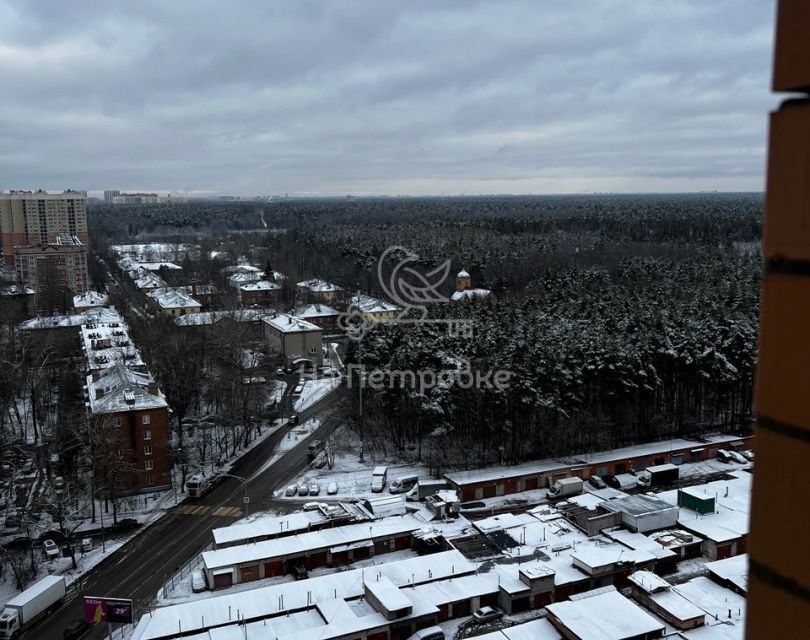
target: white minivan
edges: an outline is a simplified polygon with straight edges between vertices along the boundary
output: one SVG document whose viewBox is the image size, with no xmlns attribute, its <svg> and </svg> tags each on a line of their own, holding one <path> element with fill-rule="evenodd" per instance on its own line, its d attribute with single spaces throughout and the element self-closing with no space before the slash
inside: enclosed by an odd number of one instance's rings
<svg viewBox="0 0 810 640">
<path fill-rule="evenodd" d="M 404 475 L 397 478 L 392 482 L 389 488 L 389 492 L 392 494 L 403 493 L 408 491 L 416 485 L 418 481 L 418 475 Z"/>
</svg>

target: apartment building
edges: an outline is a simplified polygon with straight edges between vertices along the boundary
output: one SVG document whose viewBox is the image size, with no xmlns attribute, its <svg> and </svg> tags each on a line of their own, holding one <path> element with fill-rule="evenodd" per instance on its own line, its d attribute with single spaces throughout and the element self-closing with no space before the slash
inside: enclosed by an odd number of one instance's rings
<svg viewBox="0 0 810 640">
<path fill-rule="evenodd" d="M 70 297 L 85 294 L 88 290 L 87 249 L 76 235 L 63 234 L 56 237 L 52 242 L 14 247 L 13 251 L 15 267 L 18 281 L 22 284 L 33 288 L 42 295 L 53 289 L 61 290 L 68 289 L 71 293 Z"/>
<path fill-rule="evenodd" d="M 132 370 L 121 362 L 105 368 L 92 370 L 86 380 L 97 486 L 111 495 L 120 496 L 142 492 L 162 490 L 171 485 L 171 457 L 169 449 L 169 428 L 170 412 L 165 397 L 150 374 Z"/>
<path fill-rule="evenodd" d="M 66 191 L 60 194 L 53 194 L 42 191 L 13 191 L 6 193 L 0 193 L 0 236 L 2 236 L 2 251 L 5 262 L 14 265 L 14 247 L 55 243 L 58 237 L 63 235 L 74 236 L 85 246 L 88 241 L 86 215 L 86 195 L 76 191 Z"/>
</svg>

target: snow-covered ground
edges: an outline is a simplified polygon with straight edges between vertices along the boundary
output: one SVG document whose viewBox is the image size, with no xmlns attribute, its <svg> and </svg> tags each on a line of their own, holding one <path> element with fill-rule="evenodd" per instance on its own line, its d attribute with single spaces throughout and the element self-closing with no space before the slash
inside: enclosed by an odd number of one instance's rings
<svg viewBox="0 0 810 640">
<path fill-rule="evenodd" d="M 94 548 L 86 554 L 76 553 L 78 568 L 72 570 L 70 558 L 61 558 L 51 561 L 43 561 L 39 567 L 36 579 L 53 574 L 60 574 L 66 577 L 68 584 L 79 578 L 101 561 L 162 516 L 166 511 L 185 499 L 186 494 L 170 490 L 160 494 L 135 496 L 121 500 L 117 515 L 119 521 L 125 518 L 132 518 L 140 523 L 141 527 L 107 540 L 103 553 L 100 538 L 93 538 Z M 273 433 L 286 424 L 286 420 L 277 420 L 271 426 L 262 428 L 262 433 L 255 437 L 248 446 L 241 449 L 220 469 L 227 473 L 238 458 L 257 446 Z M 19 593 L 9 572 L 8 572 L 0 577 L 0 605 Z M 99 529 L 101 522 L 100 516 L 103 508 L 103 501 L 97 501 L 96 508 L 97 518 L 95 523 L 90 522 L 89 518 L 77 526 L 71 524 L 70 529 L 75 531 L 75 537 L 79 538 L 82 531 Z M 58 528 L 45 513 L 37 526 L 37 539 L 42 532 Z M 112 524 L 112 512 L 104 513 L 105 526 Z M 279 448 L 288 449 L 291 445 L 285 438 Z M 1 532 L 11 538 L 16 537 L 16 531 Z M 179 472 L 176 483 L 179 487 Z"/>
<path fill-rule="evenodd" d="M 388 484 L 382 494 L 373 494 L 370 487 L 373 467 L 385 464 L 381 462 L 358 462 L 357 455 L 336 455 L 333 469 L 323 468 L 319 469 L 311 467 L 306 470 L 296 477 L 295 482 L 310 484 L 317 481 L 324 491 L 330 483 L 335 482 L 339 488 L 336 495 L 331 496 L 321 495 L 325 499 L 348 499 L 377 496 L 389 495 L 388 487 L 393 480 L 400 476 L 407 475 L 416 475 L 421 478 L 430 478 L 428 471 L 424 466 L 409 464 L 392 464 L 386 465 L 388 469 Z M 277 497 L 284 497 L 284 488 L 277 491 Z M 293 501 L 306 501 L 305 499 L 292 497 L 287 499 Z"/>
<path fill-rule="evenodd" d="M 306 380 L 303 384 L 303 388 L 300 396 L 295 402 L 293 407 L 296 412 L 302 412 L 315 404 L 339 386 L 341 381 L 338 377 L 326 377 L 315 380 Z"/>
</svg>

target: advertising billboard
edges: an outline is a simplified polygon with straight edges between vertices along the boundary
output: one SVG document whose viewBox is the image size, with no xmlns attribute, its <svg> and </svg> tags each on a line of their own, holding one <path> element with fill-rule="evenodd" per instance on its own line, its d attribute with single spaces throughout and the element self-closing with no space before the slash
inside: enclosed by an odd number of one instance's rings
<svg viewBox="0 0 810 640">
<path fill-rule="evenodd" d="M 104 622 L 117 623 L 133 623 L 132 600 L 115 598 L 84 596 L 84 617 L 86 621 L 94 623 Z"/>
</svg>

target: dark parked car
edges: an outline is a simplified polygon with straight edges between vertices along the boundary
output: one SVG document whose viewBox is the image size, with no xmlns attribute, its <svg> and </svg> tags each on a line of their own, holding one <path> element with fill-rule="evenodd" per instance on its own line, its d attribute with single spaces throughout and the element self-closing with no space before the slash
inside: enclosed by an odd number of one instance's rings
<svg viewBox="0 0 810 640">
<path fill-rule="evenodd" d="M 616 489 L 621 489 L 620 483 L 616 477 L 612 475 L 606 475 L 601 477 L 607 486 Z"/>
<path fill-rule="evenodd" d="M 63 634 L 63 640 L 76 640 L 84 636 L 89 631 L 92 626 L 92 624 L 83 619 L 77 619 L 68 624 L 65 628 Z"/>
</svg>

